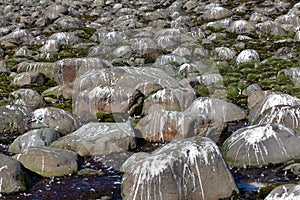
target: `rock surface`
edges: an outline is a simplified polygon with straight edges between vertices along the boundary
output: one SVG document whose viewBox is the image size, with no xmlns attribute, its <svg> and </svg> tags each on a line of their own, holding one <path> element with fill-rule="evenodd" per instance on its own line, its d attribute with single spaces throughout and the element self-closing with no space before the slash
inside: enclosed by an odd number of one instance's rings
<svg viewBox="0 0 300 200">
<path fill-rule="evenodd" d="M 28 169 L 40 175 L 45 177 L 49 177 L 69 175 L 77 172 L 79 165 L 79 158 L 78 154 L 72 151 L 47 147 L 30 147 L 25 150 L 19 154 L 15 155 L 14 158 L 19 161 Z"/>
<path fill-rule="evenodd" d="M 133 159 L 129 158 L 129 164 L 124 164 L 123 169 L 125 171 L 122 182 L 122 199 L 153 199 L 157 198 L 166 199 L 215 199 L 229 197 L 233 191 L 238 191 L 231 174 L 228 169 L 217 146 L 210 139 L 203 137 L 193 137 L 193 138 L 182 140 L 174 140 L 163 147 L 149 154 L 139 153 L 139 156 L 135 155 Z"/>
<path fill-rule="evenodd" d="M 94 123 L 89 123 L 83 126 L 76 131 L 65 136 L 56 141 L 51 144 L 52 147 L 67 149 L 72 150 L 76 152 L 82 156 L 89 156 L 104 155 L 117 152 L 129 150 L 136 148 L 135 134 L 130 124 L 124 123 L 104 123 L 92 122 Z"/>
<path fill-rule="evenodd" d="M 240 167 L 245 166 L 262 166 L 267 165 L 271 163 L 273 164 L 284 163 L 294 159 L 299 159 L 300 155 L 296 149 L 300 142 L 300 138 L 298 134 L 293 130 L 278 124 L 267 124 L 265 125 L 260 125 L 252 126 L 241 129 L 238 130 L 225 141 L 222 147 L 222 151 L 225 161 L 231 166 L 236 166 Z"/>
<path fill-rule="evenodd" d="M 40 129 L 32 130 L 16 138 L 9 147 L 8 151 L 12 153 L 20 153 L 26 149 L 30 147 L 48 146 L 52 142 L 60 138 L 60 133 L 55 130 L 56 129 L 48 128 L 42 128 Z"/>
<path fill-rule="evenodd" d="M 29 178 L 24 169 L 21 163 L 10 157 L 2 154 L 0 154 L 0 190 L 0 196 L 1 198 L 3 193 L 8 194 L 12 193 L 25 191 L 27 186 L 26 181 L 30 180 L 27 178 Z"/>
</svg>

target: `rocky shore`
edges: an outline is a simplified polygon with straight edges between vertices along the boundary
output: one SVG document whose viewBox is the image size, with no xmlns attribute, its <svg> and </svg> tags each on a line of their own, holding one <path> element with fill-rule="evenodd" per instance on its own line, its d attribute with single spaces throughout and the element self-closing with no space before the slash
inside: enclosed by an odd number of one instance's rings
<svg viewBox="0 0 300 200">
<path fill-rule="evenodd" d="M 35 1 L 13 0 L 0 0 L 0 184 L 0 196 L 5 199 L 55 198 L 47 195 L 47 187 L 53 183 L 69 183 L 77 186 L 76 192 L 67 191 L 62 187 L 55 187 L 56 198 L 87 199 L 149 199 L 248 199 L 299 198 L 300 149 L 300 2 L 283 0 L 269 1 L 230 0 L 199 1 L 195 0 L 143 0 L 139 1 L 89 0 L 78 1 L 64 0 L 45 0 Z M 238 174 L 246 169 L 249 181 L 258 185 L 247 195 Z M 264 178 L 264 184 L 257 178 L 257 174 Z M 30 193 L 33 189 L 38 191 L 39 195 Z M 269 178 L 273 172 L 278 179 Z"/>
</svg>

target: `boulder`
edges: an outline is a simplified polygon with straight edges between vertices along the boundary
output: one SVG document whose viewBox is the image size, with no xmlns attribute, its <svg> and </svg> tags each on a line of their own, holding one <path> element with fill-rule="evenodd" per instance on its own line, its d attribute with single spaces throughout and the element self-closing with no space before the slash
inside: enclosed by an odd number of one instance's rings
<svg viewBox="0 0 300 200">
<path fill-rule="evenodd" d="M 42 176 L 47 177 L 63 176 L 72 174 L 78 171 L 80 159 L 77 153 L 67 150 L 48 147 L 29 147 L 19 154 L 15 155 L 14 158 L 22 163 L 24 167 Z"/>
<path fill-rule="evenodd" d="M 288 199 L 295 200 L 300 198 L 300 185 L 294 184 L 285 184 L 280 186 L 279 186 L 272 190 L 264 200 L 275 200 L 273 199 L 280 200 L 284 200 Z"/>
<path fill-rule="evenodd" d="M 208 114 L 212 116 L 216 116 L 217 118 L 222 119 L 223 122 L 228 122 L 240 120 L 245 119 L 246 115 L 246 112 L 242 109 L 234 104 L 224 101 L 225 100 L 209 97 L 200 97 L 196 99 L 195 99 L 191 105 L 183 112 L 188 113 Z"/>
<path fill-rule="evenodd" d="M 2 193 L 8 194 L 25 191 L 29 180 L 29 178 L 24 169 L 24 168 L 20 162 L 10 157 L 3 154 L 0 154 L 0 197 L 2 197 Z"/>
<path fill-rule="evenodd" d="M 61 85 L 69 83 L 71 83 L 78 77 L 86 72 L 90 70 L 96 70 L 113 67 L 112 66 L 108 61 L 98 58 L 68 58 L 56 62 L 54 74 L 54 80 L 55 80 Z"/>
<path fill-rule="evenodd" d="M 233 191 L 238 191 L 233 178 L 223 159 L 221 154 L 216 144 L 208 138 L 202 137 L 194 137 L 187 139 L 177 139 L 156 150 L 150 154 L 142 153 L 134 154 L 133 158 L 129 158 L 123 165 L 122 170 L 125 172 L 122 181 L 122 198 L 125 200 L 149 199 L 147 198 L 156 199 L 217 199 L 230 197 Z"/>
<path fill-rule="evenodd" d="M 13 104 L 24 105 L 29 106 L 35 108 L 40 108 L 44 105 L 44 101 L 42 96 L 37 92 L 31 89 L 20 89 L 10 93 L 10 99 L 15 103 Z"/>
<path fill-rule="evenodd" d="M 266 111 L 277 106 L 293 106 L 300 105 L 300 99 L 297 98 L 287 94 L 269 91 L 254 91 L 256 92 L 252 92 L 248 99 L 249 106 L 250 112 L 248 116 L 248 118 L 251 123 L 255 123 L 258 119 L 262 117 L 262 116 L 265 112 Z M 277 109 L 271 109 L 274 111 Z"/>
<path fill-rule="evenodd" d="M 16 138 L 10 145 L 8 151 L 15 154 L 20 153 L 26 149 L 30 147 L 49 146 L 51 142 L 52 142 L 60 138 L 60 133 L 55 130 L 56 129 L 50 128 L 40 128 L 42 129 L 38 129 L 29 131 L 22 135 Z"/>
<path fill-rule="evenodd" d="M 251 49 L 247 49 L 245 50 L 244 50 L 238 54 L 236 58 L 236 62 L 237 64 L 246 62 L 255 61 L 260 61 L 260 57 L 258 53 L 255 50 Z"/>
<path fill-rule="evenodd" d="M 35 109 L 27 119 L 29 129 L 45 128 L 47 127 L 56 129 L 59 132 L 63 135 L 65 135 L 74 131 L 78 129 L 79 125 L 77 121 L 71 114 L 66 111 L 62 109 L 51 107 L 44 107 L 46 108 Z"/>
<path fill-rule="evenodd" d="M 283 29 L 282 25 L 276 22 L 272 21 L 264 21 L 266 22 L 262 22 L 255 25 L 255 29 L 257 32 L 265 34 L 270 36 L 279 35 L 283 35 L 287 34 L 287 31 Z"/>
<path fill-rule="evenodd" d="M 146 99 L 144 103 L 143 112 L 144 114 L 148 114 L 152 106 L 157 105 L 161 105 L 164 109 L 168 110 L 179 111 L 183 111 L 190 106 L 195 98 L 196 98 L 194 90 L 192 89 L 178 87 L 178 88 L 167 87 L 158 91 L 151 95 Z"/>
<path fill-rule="evenodd" d="M 300 144 L 300 136 L 293 130 L 282 125 L 278 124 L 265 124 L 263 125 L 255 125 L 240 129 L 235 132 L 223 143 L 222 147 L 222 151 L 224 158 L 229 165 L 238 167 L 249 166 L 262 166 L 267 165 L 271 163 L 273 164 L 284 163 L 294 159 L 300 159 L 300 152 L 296 149 Z"/>
<path fill-rule="evenodd" d="M 213 5 L 211 6 L 209 5 L 205 7 L 207 8 L 204 12 L 202 16 L 203 19 L 206 20 L 214 20 L 221 19 L 229 17 L 233 14 L 232 11 L 229 10 L 225 8 L 218 5 Z"/>
<path fill-rule="evenodd" d="M 210 124 L 210 119 L 206 115 L 202 114 L 198 114 L 186 113 L 175 111 L 169 111 L 165 110 L 163 106 L 153 106 L 150 111 L 149 114 L 141 119 L 136 126 L 135 129 L 139 131 L 144 139 L 151 142 L 166 142 L 170 141 L 175 138 L 187 138 L 192 137 L 198 135 L 205 135 L 206 132 L 209 132 Z"/>
<path fill-rule="evenodd" d="M 10 70 L 6 61 L 2 60 L 0 60 L 0 72 L 10 72 Z M 0 56 L 1 58 L 1 54 Z"/>
<path fill-rule="evenodd" d="M 54 77 L 55 63 L 47 62 L 29 62 L 25 61 L 18 64 L 17 65 L 17 71 L 18 73 L 25 72 L 31 72 L 42 73 L 48 78 L 53 79 Z"/>
<path fill-rule="evenodd" d="M 270 108 L 261 114 L 253 123 L 254 124 L 276 123 L 278 123 L 290 128 L 298 132 L 300 132 L 300 126 L 299 121 L 300 123 L 300 105 L 291 106 L 289 105 L 278 105 Z"/>
<path fill-rule="evenodd" d="M 244 20 L 239 20 L 232 22 L 229 27 L 228 30 L 229 31 L 233 33 L 237 33 L 240 34 L 244 33 L 248 33 L 255 30 L 255 26 L 254 23 Z"/>
<path fill-rule="evenodd" d="M 22 87 L 22 86 L 35 85 L 44 85 L 45 81 L 45 75 L 41 73 L 33 72 L 24 72 L 17 74 L 14 78 L 12 84 L 15 85 Z"/>
<path fill-rule="evenodd" d="M 60 85 L 53 87 L 50 88 L 46 90 L 42 93 L 42 95 L 45 99 L 46 101 L 46 97 L 55 98 L 55 100 L 60 100 L 62 97 L 65 100 L 72 100 L 73 96 L 73 83 L 67 83 L 69 84 Z"/>
<path fill-rule="evenodd" d="M 76 94 L 73 99 L 73 113 L 82 121 L 88 121 L 96 118 L 96 113 L 105 113 L 109 114 L 114 113 L 127 113 L 133 105 L 130 105 L 130 99 L 132 99 L 134 93 L 138 90 L 144 95 L 147 96 L 161 88 L 164 88 L 169 86 L 173 88 L 181 88 L 177 81 L 162 70 L 148 67 L 115 67 L 110 69 L 105 69 L 90 71 L 79 77 L 78 77 L 74 83 L 74 94 Z"/>
<path fill-rule="evenodd" d="M 87 156 L 106 155 L 112 153 L 120 152 L 136 148 L 136 143 L 134 138 L 135 134 L 132 128 L 129 124 L 125 123 L 104 123 L 92 122 L 83 126 L 76 131 L 63 137 L 56 141 L 51 144 L 52 147 L 67 149 L 72 150 L 76 152 L 82 156 Z"/>
<path fill-rule="evenodd" d="M 0 106 L 0 133 L 19 133 L 21 134 L 27 131 L 27 123 L 25 119 L 30 115 L 33 110 L 33 108 L 27 106 L 17 105 L 8 105 L 6 106 Z"/>
</svg>

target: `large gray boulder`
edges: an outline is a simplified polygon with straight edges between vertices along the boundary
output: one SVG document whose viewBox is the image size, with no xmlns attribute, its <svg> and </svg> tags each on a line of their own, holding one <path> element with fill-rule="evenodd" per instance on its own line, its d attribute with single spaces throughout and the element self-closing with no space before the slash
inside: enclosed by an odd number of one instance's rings
<svg viewBox="0 0 300 200">
<path fill-rule="evenodd" d="M 244 50 L 237 55 L 236 59 L 236 63 L 238 64 L 246 62 L 255 61 L 260 61 L 260 57 L 256 50 L 250 49 L 246 49 Z"/>
<path fill-rule="evenodd" d="M 300 199 L 300 185 L 294 184 L 287 184 L 279 186 L 272 190 L 264 200 L 275 200 L 273 199 L 280 200 L 287 200 L 287 199 L 291 200 L 295 200 Z"/>
<path fill-rule="evenodd" d="M 224 142 L 222 147 L 222 151 L 224 158 L 229 165 L 232 166 L 242 167 L 243 166 L 262 166 L 267 165 L 271 163 L 273 164 L 284 163 L 294 159 L 300 159 L 300 152 L 298 151 L 298 147 L 300 144 L 300 136 L 296 132 L 289 128 L 283 126 L 279 124 L 267 124 L 265 125 L 257 125 L 244 128 L 240 129 L 234 133 Z"/>
<path fill-rule="evenodd" d="M 49 147 L 31 147 L 18 154 L 13 157 L 19 161 L 28 169 L 42 176 L 47 177 L 63 176 L 72 174 L 78 171 L 79 163 L 80 160 L 78 154 L 72 151 L 62 149 L 58 149 Z"/>
<path fill-rule="evenodd" d="M 40 129 L 32 130 L 16 138 L 10 145 L 8 151 L 12 153 L 19 153 L 28 148 L 31 147 L 48 146 L 52 142 L 60 138 L 60 133 L 55 130 L 56 129 L 50 128 L 42 128 Z"/>
<path fill-rule="evenodd" d="M 221 154 L 215 143 L 209 139 L 204 137 L 194 137 L 187 139 L 182 139 L 174 140 L 166 145 L 156 150 L 150 154 L 142 153 L 135 154 L 125 162 L 122 168 L 124 172 L 122 183 L 122 196 L 123 200 L 152 199 L 218 199 L 231 196 L 233 191 L 238 191 L 233 178 L 223 159 Z"/>
<path fill-rule="evenodd" d="M 28 176 L 24 170 L 24 168 L 21 163 L 10 157 L 3 154 L 0 154 L 0 192 L 3 193 L 7 194 L 19 192 L 24 191 L 26 190 L 27 184 L 26 182 L 29 181 Z M 0 197 L 2 197 L 1 193 Z"/>
<path fill-rule="evenodd" d="M 65 135 L 74 131 L 78 129 L 79 128 L 79 124 L 77 120 L 68 112 L 62 109 L 51 107 L 44 107 L 46 108 L 35 109 L 27 119 L 28 124 L 27 125 L 30 129 L 45 128 L 47 127 L 56 129 L 59 132 L 63 135 Z"/>
<path fill-rule="evenodd" d="M 53 147 L 72 150 L 76 152 L 82 156 L 89 156 L 104 155 L 112 153 L 120 152 L 136 148 L 136 143 L 134 138 L 135 134 L 130 124 L 126 123 L 103 123 L 93 122 L 85 125 L 80 128 L 76 131 L 63 137 L 56 141 L 51 144 L 52 148 Z"/>
</svg>

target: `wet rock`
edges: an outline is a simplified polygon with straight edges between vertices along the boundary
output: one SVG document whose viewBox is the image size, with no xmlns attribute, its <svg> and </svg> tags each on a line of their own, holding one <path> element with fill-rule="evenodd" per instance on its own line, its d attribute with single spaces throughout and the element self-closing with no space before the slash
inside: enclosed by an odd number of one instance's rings
<svg viewBox="0 0 300 200">
<path fill-rule="evenodd" d="M 296 199 L 300 198 L 300 185 L 294 184 L 287 184 L 279 186 L 272 190 L 269 194 L 265 199 L 266 200 L 271 200 L 276 199 L 280 200 L 289 199 Z"/>
<path fill-rule="evenodd" d="M 49 146 L 51 142 L 52 142 L 60 138 L 60 133 L 55 130 L 56 129 L 48 128 L 40 128 L 42 129 L 31 130 L 20 136 L 15 139 L 12 144 L 10 144 L 8 151 L 15 154 L 20 153 L 26 149 L 30 147 L 34 147 Z"/>
<path fill-rule="evenodd" d="M 17 85 L 21 87 L 23 86 L 34 85 L 44 85 L 45 81 L 45 75 L 41 73 L 35 72 L 24 72 L 17 74 L 14 78 L 12 83 L 13 85 Z"/>
<path fill-rule="evenodd" d="M 42 96 L 37 92 L 31 89 L 20 89 L 15 91 L 10 94 L 10 99 L 15 103 L 13 104 L 24 105 L 29 106 L 35 108 L 40 108 L 44 105 L 44 101 Z"/>
<path fill-rule="evenodd" d="M 58 149 L 49 147 L 30 147 L 21 153 L 14 156 L 15 159 L 21 162 L 24 166 L 26 168 L 42 176 L 47 177 L 63 176 L 72 174 L 77 172 L 79 164 L 79 158 L 78 154 L 72 151 L 62 149 Z"/>
<path fill-rule="evenodd" d="M 258 53 L 255 50 L 251 49 L 248 49 L 244 50 L 237 55 L 236 62 L 237 64 L 245 62 L 256 61 L 260 61 L 260 57 Z"/>
<path fill-rule="evenodd" d="M 72 150 L 76 152 L 82 156 L 87 156 L 106 155 L 111 153 L 120 152 L 136 148 L 136 143 L 134 138 L 135 134 L 130 124 L 124 123 L 103 123 L 93 122 L 85 125 L 80 128 L 76 131 L 63 137 L 56 141 L 51 144 L 52 147 L 67 149 Z"/>
<path fill-rule="evenodd" d="M 236 166 L 240 167 L 245 166 L 262 166 L 267 165 L 270 163 L 274 164 L 283 163 L 287 162 L 294 159 L 299 159 L 300 155 L 300 152 L 296 150 L 296 147 L 299 146 L 300 138 L 298 134 L 293 130 L 279 124 L 268 124 L 264 125 L 257 125 L 244 128 L 240 129 L 231 135 L 223 144 L 222 149 L 223 155 L 227 163 L 231 166 Z"/>
<path fill-rule="evenodd" d="M 1 193 L 9 194 L 19 192 L 25 191 L 27 186 L 25 181 L 28 181 L 28 176 L 25 171 L 21 163 L 12 158 L 1 153 L 0 156 L 0 178 L 1 182 L 0 186 L 1 190 Z M 2 197 L 2 194 L 0 194 L 0 197 Z"/>
<path fill-rule="evenodd" d="M 72 83 L 76 78 L 76 76 L 79 76 L 85 73 L 86 71 L 99 69 L 108 68 L 112 67 L 112 66 L 108 61 L 98 58 L 70 58 L 68 59 L 64 59 L 56 62 L 54 74 L 54 79 L 61 85 L 69 83 Z"/>
<path fill-rule="evenodd" d="M 33 111 L 29 117 L 27 118 L 28 124 L 29 129 L 43 128 L 47 127 L 56 129 L 59 132 L 63 135 L 65 135 L 74 131 L 78 129 L 79 125 L 77 121 L 71 114 L 64 110 L 57 108 L 51 107 L 47 107 L 45 108 L 41 108 Z"/>
<path fill-rule="evenodd" d="M 18 133 L 22 134 L 22 133 L 26 132 L 26 126 L 27 124 L 25 118 L 29 116 L 33 109 L 27 106 L 15 105 L 8 105 L 6 106 L 0 106 L 0 132 L 3 133 Z"/>
<path fill-rule="evenodd" d="M 122 197 L 124 200 L 129 199 L 145 199 L 150 196 L 154 198 L 171 199 L 216 199 L 229 197 L 233 191 L 238 191 L 231 174 L 226 165 L 217 146 L 210 139 L 203 137 L 195 137 L 187 139 L 175 140 L 149 154 L 139 153 L 142 156 L 135 156 L 134 161 L 123 165 L 124 174 L 122 184 Z"/>
</svg>

